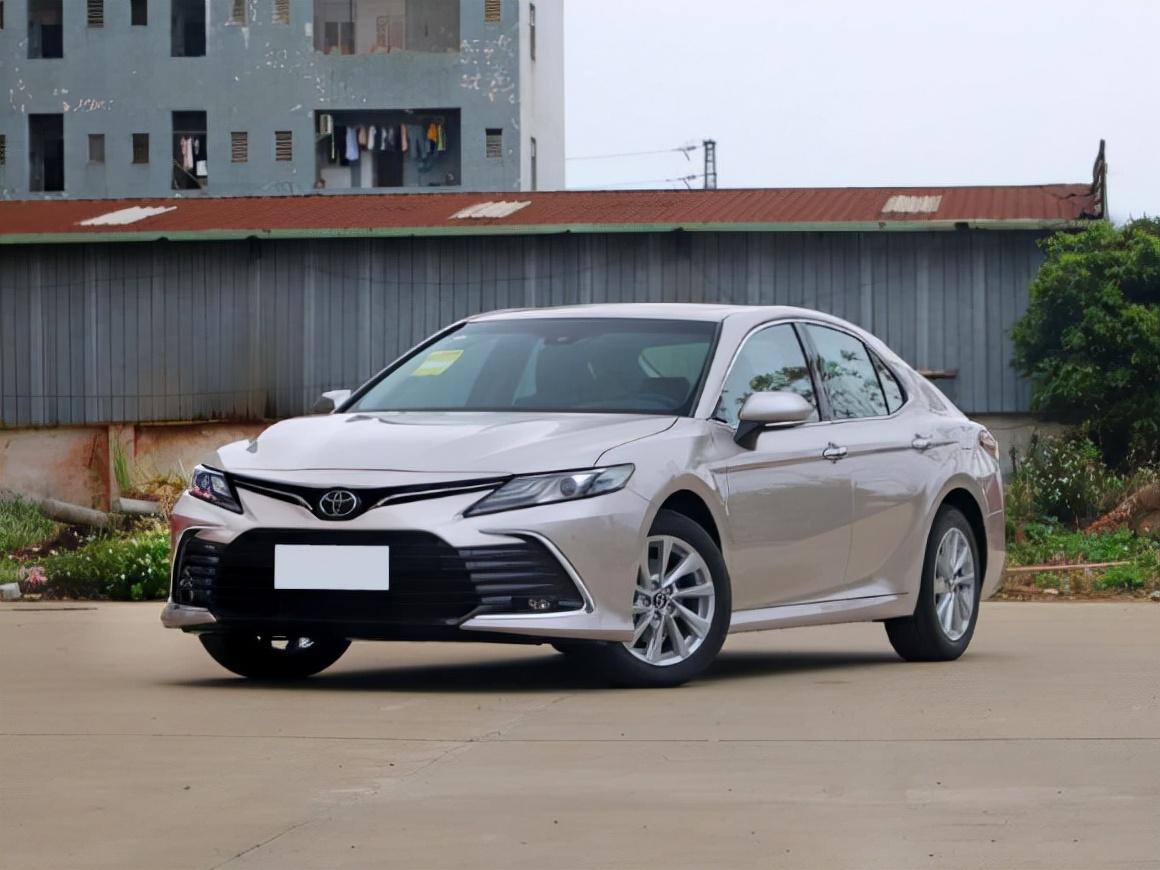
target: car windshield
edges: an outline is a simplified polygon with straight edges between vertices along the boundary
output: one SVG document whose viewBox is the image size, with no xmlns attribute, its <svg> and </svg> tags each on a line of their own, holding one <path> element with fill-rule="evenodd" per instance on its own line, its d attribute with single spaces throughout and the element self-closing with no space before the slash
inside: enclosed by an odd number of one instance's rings
<svg viewBox="0 0 1160 870">
<path fill-rule="evenodd" d="M 704 375 L 716 332 L 715 322 L 635 319 L 564 319 L 524 318 L 469 323 L 416 352 L 372 385 L 347 411 L 536 411 L 688 415 Z"/>
</svg>

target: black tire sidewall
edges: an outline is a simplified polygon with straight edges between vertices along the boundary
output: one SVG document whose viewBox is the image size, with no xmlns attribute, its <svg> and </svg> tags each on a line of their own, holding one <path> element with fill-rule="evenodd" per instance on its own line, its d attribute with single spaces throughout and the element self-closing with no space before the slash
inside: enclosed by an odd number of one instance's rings
<svg viewBox="0 0 1160 870">
<path fill-rule="evenodd" d="M 334 664 L 345 652 L 350 642 L 341 638 L 315 638 L 312 648 L 291 654 L 272 648 L 256 635 L 228 632 L 203 634 L 199 639 L 210 656 L 222 667 L 243 677 L 265 680 L 286 680 L 301 679 L 312 676 Z"/>
<path fill-rule="evenodd" d="M 914 618 L 920 623 L 924 640 L 935 648 L 933 658 L 948 659 L 959 658 L 969 645 L 977 623 L 983 579 L 978 547 L 974 531 L 964 515 L 955 507 L 944 505 L 937 514 L 926 547 L 921 588 Z M 964 534 L 970 547 L 976 576 L 971 619 L 963 636 L 956 641 L 949 639 L 940 625 L 935 607 L 934 583 L 935 563 L 938 547 L 943 538 L 950 529 L 957 529 Z"/>
</svg>

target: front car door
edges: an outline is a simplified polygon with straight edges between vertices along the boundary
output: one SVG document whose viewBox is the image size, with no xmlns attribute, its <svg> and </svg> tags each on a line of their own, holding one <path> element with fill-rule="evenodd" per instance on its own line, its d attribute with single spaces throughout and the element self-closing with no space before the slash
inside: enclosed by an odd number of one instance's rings
<svg viewBox="0 0 1160 870">
<path fill-rule="evenodd" d="M 835 465 L 853 487 L 852 541 L 842 597 L 853 598 L 904 593 L 916 587 L 906 575 L 915 563 L 915 548 L 924 546 L 922 521 L 930 496 L 928 482 L 941 479 L 934 465 L 953 459 L 958 443 L 931 429 L 930 415 L 916 402 L 909 402 L 901 382 L 880 357 L 851 333 L 820 324 L 805 324 L 802 331 L 833 422 L 830 439 L 846 452 Z"/>
<path fill-rule="evenodd" d="M 715 418 L 735 429 L 741 405 L 752 392 L 790 390 L 797 392 L 815 405 L 814 420 L 796 428 L 767 430 L 758 434 L 750 449 L 735 445 L 726 463 L 730 546 L 730 570 L 735 611 L 833 598 L 843 585 L 851 537 L 852 489 L 839 464 L 823 457 L 830 425 L 820 420 L 817 393 L 802 345 L 793 324 L 783 323 L 763 327 L 749 336 L 742 345 L 725 380 Z"/>
</svg>

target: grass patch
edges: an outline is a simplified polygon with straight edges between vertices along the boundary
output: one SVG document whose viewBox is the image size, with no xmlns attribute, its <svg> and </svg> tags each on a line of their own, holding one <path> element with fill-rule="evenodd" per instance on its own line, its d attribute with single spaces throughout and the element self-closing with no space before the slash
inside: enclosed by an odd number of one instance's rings
<svg viewBox="0 0 1160 870">
<path fill-rule="evenodd" d="M 102 598 L 137 601 L 166 598 L 168 590 L 169 552 L 169 538 L 164 526 L 158 524 L 123 535 L 96 537 L 78 549 L 51 554 L 39 562 L 48 581 L 45 591 L 55 597 L 84 598 Z"/>
<path fill-rule="evenodd" d="M 48 542 L 58 535 L 62 528 L 60 524 L 44 517 L 32 503 L 18 497 L 10 499 L 0 500 L 0 557 Z"/>
<path fill-rule="evenodd" d="M 1038 590 L 1056 589 L 1065 594 L 1112 593 L 1132 593 L 1160 588 L 1160 542 L 1148 537 L 1140 536 L 1125 528 L 1107 532 L 1088 534 L 1070 530 L 1058 524 L 1029 522 L 1024 525 L 1024 540 L 1008 543 L 1008 565 L 1012 567 L 1032 565 L 1059 566 L 1058 571 L 1047 568 L 1034 574 L 1029 583 Z M 1085 570 L 1068 569 L 1072 564 L 1126 562 L 1104 568 Z"/>
</svg>

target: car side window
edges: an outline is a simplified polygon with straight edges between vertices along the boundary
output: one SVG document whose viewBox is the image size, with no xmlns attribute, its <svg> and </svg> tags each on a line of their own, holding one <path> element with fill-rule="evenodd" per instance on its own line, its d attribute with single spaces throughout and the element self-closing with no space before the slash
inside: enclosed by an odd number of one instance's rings
<svg viewBox="0 0 1160 870">
<path fill-rule="evenodd" d="M 893 373 L 876 354 L 870 353 L 885 394 L 889 414 L 893 414 L 905 403 L 906 399 L 905 393 Z"/>
<path fill-rule="evenodd" d="M 805 355 L 793 327 L 787 323 L 766 328 L 750 337 L 741 348 L 723 387 L 715 417 L 733 426 L 737 425 L 741 408 L 747 398 L 755 392 L 794 391 L 814 405 L 813 422 L 819 419 L 814 388 Z"/>
<path fill-rule="evenodd" d="M 817 353 L 816 368 L 819 373 L 834 419 L 845 419 L 884 416 L 889 413 L 887 401 L 868 351 L 861 341 L 844 332 L 808 323 L 805 327 Z"/>
</svg>

